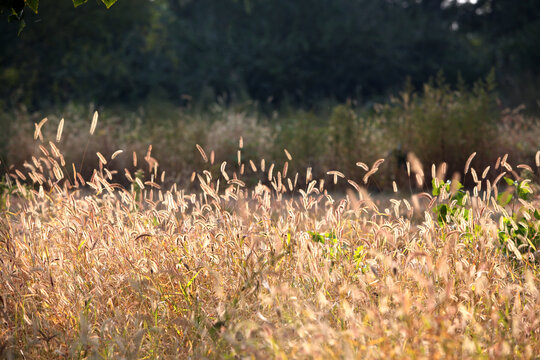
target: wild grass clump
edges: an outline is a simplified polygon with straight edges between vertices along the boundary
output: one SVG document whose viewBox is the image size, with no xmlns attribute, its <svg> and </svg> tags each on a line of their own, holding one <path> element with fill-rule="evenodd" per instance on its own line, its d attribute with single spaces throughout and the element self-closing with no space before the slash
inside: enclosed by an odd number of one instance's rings
<svg viewBox="0 0 540 360">
<path fill-rule="evenodd" d="M 43 130 L 45 138 L 54 138 L 56 125 L 65 117 L 66 134 L 61 140 L 60 145 L 66 155 L 66 162 L 78 164 L 77 171 L 88 178 L 99 165 L 97 157 L 85 155 L 100 152 L 105 156 L 111 156 L 118 148 L 127 153 L 147 154 L 149 144 L 153 144 L 152 155 L 159 160 L 160 169 L 166 171 L 169 184 L 176 183 L 185 189 L 190 186 L 189 178 L 193 172 L 201 169 L 203 162 L 193 149 L 197 143 L 210 155 L 214 153 L 214 172 L 224 160 L 230 165 L 237 162 L 238 138 L 245 139 L 244 155 L 260 165 L 261 154 L 265 154 L 267 165 L 282 163 L 286 158 L 283 152 L 284 147 L 294 156 L 294 161 L 289 161 L 288 170 L 292 173 L 300 172 L 300 179 L 305 182 L 304 169 L 311 166 L 314 179 L 321 179 L 329 171 L 338 170 L 349 178 L 362 179 L 363 169 L 355 165 L 360 161 L 371 166 L 380 158 L 386 159 L 379 169 L 377 180 L 369 183 L 370 189 L 385 192 L 392 191 L 394 182 L 401 187 L 408 187 L 407 154 L 414 153 L 421 163 L 439 165 L 445 162 L 448 174 L 461 173 L 463 165 L 471 153 L 476 152 L 475 166 L 482 169 L 494 163 L 498 154 L 508 153 L 513 162 L 532 165 L 540 136 L 540 121 L 524 114 L 523 107 L 503 110 L 498 104 L 493 76 L 480 80 L 471 89 L 462 84 L 452 88 L 441 75 L 417 91 L 410 84 L 396 97 L 391 98 L 388 103 L 359 108 L 353 101 L 342 104 L 329 103 L 310 110 L 286 108 L 272 111 L 264 110 L 256 103 L 225 105 L 219 102 L 202 110 L 196 106 L 179 108 L 167 103 L 150 102 L 135 111 L 113 108 L 100 110 L 100 127 L 96 130 L 99 136 L 89 143 L 86 129 L 95 109 L 70 104 L 63 109 L 54 109 L 53 113 L 31 114 L 22 110 L 8 114 L 0 114 L 0 122 L 5 130 L 0 136 L 0 160 L 20 168 L 26 160 L 39 155 L 39 148 L 31 141 L 35 123 L 39 123 L 46 115 L 49 124 Z M 137 170 L 128 157 L 120 157 L 108 164 L 108 169 L 122 175 L 126 167 L 132 172 Z M 252 186 L 264 178 L 260 173 L 244 172 L 243 179 Z M 345 191 L 341 181 L 328 189 Z M 113 176 L 114 181 L 129 185 L 122 176 Z M 426 171 L 427 184 L 431 182 L 431 173 Z M 474 186 L 473 182 L 466 180 L 465 186 Z M 146 169 L 144 178 L 149 179 L 150 175 Z M 492 182 L 495 177 L 490 173 L 488 177 Z M 2 166 L 0 173 L 6 172 Z"/>
<path fill-rule="evenodd" d="M 487 357 L 535 358 L 540 351 L 540 265 L 538 256 L 539 200 L 535 187 L 540 175 L 540 150 L 533 161 L 534 167 L 524 164 L 512 166 L 504 155 L 490 169 L 476 172 L 474 155 L 468 158 L 464 173 L 476 187 L 463 189 L 457 179 L 448 179 L 444 166 L 433 167 L 431 192 L 400 194 L 386 203 L 370 197 L 364 185 L 376 179 L 383 160 L 358 165 L 364 179 L 351 178 L 332 170 L 322 179 L 313 179 L 312 168 L 301 175 L 285 169 L 295 154 L 284 150 L 284 162 L 272 164 L 243 154 L 244 138 L 239 142 L 234 163 L 224 162 L 219 165 L 203 145 L 191 150 L 201 158 L 201 169 L 191 176 L 195 189 L 191 192 L 175 185 L 167 186 L 151 147 L 140 153 L 115 152 L 112 156 L 87 151 L 88 158 L 97 158 L 98 165 L 88 178 L 83 176 L 58 149 L 66 133 L 47 138 L 36 128 L 34 146 L 40 151 L 18 168 L 13 168 L 3 180 L 0 225 L 1 296 L 0 355 L 7 358 L 205 358 L 270 357 L 276 358 Z M 128 168 L 117 175 L 108 166 L 118 159 L 144 171 L 145 178 Z M 406 165 L 411 170 L 412 184 L 427 182 L 420 162 Z M 348 191 L 339 197 L 328 192 L 324 184 L 342 182 Z M 243 179 L 255 173 L 262 181 L 249 187 Z M 87 134 L 91 142 L 98 138 L 99 126 L 94 135 Z M 111 179 L 121 176 L 127 187 Z M 489 170 L 497 178 L 492 182 L 487 176 Z M 527 171 L 528 180 L 519 172 Z"/>
</svg>

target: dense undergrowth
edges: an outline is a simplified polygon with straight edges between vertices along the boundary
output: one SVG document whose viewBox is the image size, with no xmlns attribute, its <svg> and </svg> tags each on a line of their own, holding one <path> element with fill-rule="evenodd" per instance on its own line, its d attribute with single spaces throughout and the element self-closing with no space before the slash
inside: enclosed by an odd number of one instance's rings
<svg viewBox="0 0 540 360">
<path fill-rule="evenodd" d="M 265 108 L 264 104 L 250 103 L 227 105 L 219 102 L 210 108 L 200 109 L 196 106 L 180 108 L 161 102 L 150 102 L 136 111 L 110 108 L 100 109 L 100 125 L 95 138 L 90 141 L 86 129 L 95 109 L 72 104 L 50 112 L 31 114 L 23 110 L 0 115 L 0 161 L 18 167 L 33 156 L 38 156 L 39 149 L 32 140 L 34 125 L 47 116 L 49 122 L 42 128 L 46 138 L 54 138 L 57 125 L 64 118 L 66 131 L 59 144 L 66 155 L 66 162 L 78 164 L 77 171 L 88 178 L 99 165 L 95 152 L 99 151 L 108 158 L 118 149 L 123 149 L 127 155 L 134 151 L 144 157 L 149 144 L 153 144 L 152 153 L 159 161 L 160 169 L 166 171 L 169 184 L 176 183 L 185 188 L 191 185 L 188 180 L 193 171 L 204 169 L 216 171 L 222 161 L 235 162 L 238 137 L 243 136 L 245 143 L 243 157 L 260 163 L 263 154 L 267 162 L 282 163 L 285 159 L 282 149 L 287 148 L 295 159 L 289 163 L 289 171 L 304 174 L 305 168 L 312 167 L 314 178 L 321 178 L 329 171 L 338 169 L 351 179 L 363 178 L 363 170 L 355 165 L 360 160 L 370 165 L 379 158 L 387 159 L 380 167 L 378 179 L 368 184 L 371 190 L 382 191 L 391 190 L 393 181 L 402 186 L 409 186 L 405 165 L 408 153 L 415 153 L 421 162 L 426 164 L 447 162 L 447 173 L 460 172 L 468 156 L 476 151 L 476 168 L 483 168 L 495 162 L 497 155 L 508 153 L 511 162 L 533 164 L 532 160 L 538 148 L 540 136 L 540 121 L 523 114 L 522 108 L 507 110 L 498 107 L 493 76 L 478 82 L 471 89 L 462 84 L 452 89 L 440 75 L 416 93 L 410 85 L 386 103 L 364 108 L 353 103 L 339 104 L 328 103 L 309 110 L 301 110 L 285 107 L 279 110 Z M 109 169 L 119 171 L 113 180 L 127 186 L 123 168 L 135 172 L 130 156 L 121 156 L 107 164 Z M 197 144 L 215 155 L 214 167 L 204 163 L 193 150 Z M 253 186 L 265 178 L 259 174 L 245 171 L 244 181 Z M 148 181 L 150 174 L 145 169 L 144 178 Z M 469 187 L 475 185 L 467 179 L 465 185 Z M 430 173 L 426 172 L 427 182 L 431 182 Z M 494 179 L 495 173 L 489 173 L 487 178 Z M 0 166 L 0 172 L 5 172 L 5 166 Z"/>
<path fill-rule="evenodd" d="M 232 148 L 232 160 L 216 162 L 218 157 L 231 155 L 210 153 L 207 143 L 181 156 L 196 156 L 201 165 L 192 177 L 192 191 L 167 182 L 150 147 L 139 157 L 130 152 L 98 153 L 94 146 L 105 146 L 115 136 L 96 126 L 97 113 L 91 125 L 92 142 L 80 142 L 82 135 L 63 133 L 64 122 L 55 132 L 45 131 L 47 124 L 36 124 L 34 138 L 19 149 L 34 149 L 22 168 L 12 168 L 2 183 L 0 222 L 0 355 L 9 358 L 234 358 L 243 357 L 302 358 L 507 357 L 534 358 L 540 351 L 539 197 L 540 150 L 529 161 L 512 167 L 506 154 L 497 158 L 490 168 L 479 168 L 474 154 L 465 159 L 462 180 L 475 185 L 465 189 L 444 163 L 425 169 L 416 156 L 408 156 L 406 189 L 394 182 L 395 196 L 386 205 L 370 197 L 364 186 L 383 176 L 383 160 L 358 164 L 359 179 L 332 170 L 317 179 L 310 167 L 300 175 L 291 169 L 297 144 L 289 143 L 278 164 L 252 158 L 265 136 L 271 137 L 273 132 L 253 122 L 243 139 L 232 142 L 236 121 L 245 126 L 248 117 L 230 115 L 225 122 L 214 122 L 207 136 Z M 86 176 L 58 149 L 64 145 L 98 159 L 94 172 Z M 346 192 L 338 197 L 326 191 L 327 185 L 338 182 Z M 112 180 L 119 165 L 128 184 L 124 186 Z M 180 131 L 187 140 L 197 136 L 195 129 Z M 335 116 L 349 116 L 349 108 L 340 108 Z M 254 146 L 247 141 L 263 128 Z M 255 178 L 267 179 L 255 185 L 245 184 Z"/>
</svg>

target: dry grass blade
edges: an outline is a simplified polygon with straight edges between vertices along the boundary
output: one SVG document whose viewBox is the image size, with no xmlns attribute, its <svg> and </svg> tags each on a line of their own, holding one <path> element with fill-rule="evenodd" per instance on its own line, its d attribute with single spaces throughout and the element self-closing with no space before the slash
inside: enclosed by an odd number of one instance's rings
<svg viewBox="0 0 540 360">
<path fill-rule="evenodd" d="M 16 169 L 15 172 L 20 179 L 24 181 L 26 180 L 26 177 L 20 170 Z"/>
<path fill-rule="evenodd" d="M 327 172 L 328 175 L 337 176 L 342 177 L 340 178 L 345 178 L 345 175 L 341 172 L 336 170 L 332 170 Z"/>
<path fill-rule="evenodd" d="M 357 183 L 352 180 L 347 180 L 349 184 L 351 184 L 355 189 L 356 190 L 360 193 L 361 192 L 361 188 Z"/>
<path fill-rule="evenodd" d="M 96 154 L 98 157 L 100 162 L 105 165 L 107 164 L 107 161 L 103 155 L 99 152 L 96 153 Z"/>
<path fill-rule="evenodd" d="M 229 176 L 226 171 L 226 167 L 227 163 L 225 160 L 221 165 L 220 167 L 220 171 L 225 180 L 227 181 L 229 180 Z"/>
<path fill-rule="evenodd" d="M 415 177 L 418 187 L 422 188 L 421 187 L 423 186 L 424 182 L 424 181 L 423 177 L 419 174 L 417 174 L 419 173 L 415 174 Z"/>
<path fill-rule="evenodd" d="M 473 180 L 476 184 L 478 181 L 478 177 L 476 172 L 474 168 L 469 169 L 471 170 L 471 174 L 473 178 Z"/>
<path fill-rule="evenodd" d="M 268 171 L 268 181 L 272 181 L 273 175 L 274 163 L 272 163 Z"/>
<path fill-rule="evenodd" d="M 145 187 L 145 186 L 141 180 L 141 179 L 137 177 L 135 180 L 135 181 L 139 187 L 140 189 L 144 189 Z"/>
<path fill-rule="evenodd" d="M 255 164 L 252 160 L 249 160 L 250 165 L 253 172 L 257 172 L 257 168 Z"/>
<path fill-rule="evenodd" d="M 378 168 L 374 167 L 364 175 L 363 180 L 364 184 L 367 184 L 371 175 L 372 175 L 378 171 Z"/>
<path fill-rule="evenodd" d="M 517 165 L 517 168 L 526 170 L 532 173 L 533 173 L 533 171 L 531 167 L 529 165 L 525 164 L 521 164 Z"/>
<path fill-rule="evenodd" d="M 378 169 L 381 164 L 386 160 L 382 158 L 377 160 L 373 163 L 372 169 Z"/>
<path fill-rule="evenodd" d="M 41 141 L 43 138 L 41 133 L 41 129 L 43 126 L 48 120 L 48 118 L 44 117 L 38 124 L 34 124 L 35 128 L 34 135 L 34 140 L 37 140 L 39 137 Z"/>
<path fill-rule="evenodd" d="M 291 155 L 287 149 L 284 149 L 284 152 L 288 160 L 290 161 L 292 160 L 292 156 Z"/>
<path fill-rule="evenodd" d="M 114 152 L 111 157 L 111 160 L 113 160 L 124 151 L 122 150 L 118 150 Z"/>
<path fill-rule="evenodd" d="M 423 178 L 424 177 L 424 173 L 422 164 L 418 158 L 414 153 L 410 152 L 407 155 L 407 166 L 408 176 L 410 176 L 410 172 L 411 170 L 416 174 Z"/>
<path fill-rule="evenodd" d="M 64 126 L 64 118 L 62 118 L 59 123 L 57 130 L 56 138 L 56 142 L 60 142 L 61 139 Z"/>
<path fill-rule="evenodd" d="M 227 182 L 229 184 L 233 184 L 243 187 L 247 186 L 246 185 L 244 182 L 238 179 L 232 179 Z"/>
<path fill-rule="evenodd" d="M 478 153 L 474 152 L 469 156 L 469 157 L 466 162 L 464 170 L 464 174 L 465 176 L 468 172 L 470 165 L 472 161 L 476 155 Z"/>
<path fill-rule="evenodd" d="M 484 170 L 482 174 L 482 179 L 485 179 L 490 169 L 490 166 L 487 166 Z"/>
<path fill-rule="evenodd" d="M 208 162 L 208 158 L 203 148 L 198 144 L 195 145 L 200 154 L 203 159 L 205 163 Z"/>
<path fill-rule="evenodd" d="M 97 125 L 98 117 L 98 113 L 96 110 L 93 115 L 93 116 L 89 133 L 91 135 L 95 134 L 94 133 Z"/>
<path fill-rule="evenodd" d="M 447 164 L 448 163 L 444 162 L 440 164 L 437 170 L 436 178 L 440 180 L 440 181 L 444 181 L 446 175 L 447 169 Z"/>
<path fill-rule="evenodd" d="M 504 173 L 500 173 L 495 179 L 493 183 L 493 187 L 496 187 L 501 178 L 506 175 L 506 172 L 502 172 Z"/>
<path fill-rule="evenodd" d="M 357 161 L 356 166 L 360 167 L 366 171 L 369 171 L 369 169 L 368 165 L 362 162 L 358 162 Z"/>
</svg>

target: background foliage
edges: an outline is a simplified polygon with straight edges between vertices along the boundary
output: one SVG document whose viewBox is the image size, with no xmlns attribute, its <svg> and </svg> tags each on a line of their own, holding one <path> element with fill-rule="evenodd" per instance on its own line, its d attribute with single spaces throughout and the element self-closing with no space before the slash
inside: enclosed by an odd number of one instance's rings
<svg viewBox="0 0 540 360">
<path fill-rule="evenodd" d="M 0 22 L 0 77 L 2 106 L 9 108 L 22 104 L 36 109 L 72 101 L 85 102 L 93 101 L 99 104 L 136 103 L 151 98 L 164 99 L 183 106 L 186 94 L 202 102 L 214 102 L 217 96 L 225 96 L 228 101 L 248 98 L 263 101 L 284 102 L 310 106 L 323 99 L 372 101 L 400 89 L 408 75 L 418 87 L 442 69 L 451 83 L 456 83 L 459 73 L 467 84 L 495 69 L 504 101 L 514 105 L 525 101 L 532 112 L 539 93 L 540 50 L 536 44 L 540 36 L 540 2 L 532 0 L 479 0 L 475 4 L 438 0 L 333 0 L 264 1 L 212 0 L 134 0 L 118 2 L 106 12 L 102 3 L 91 1 L 75 9 L 70 1 L 41 1 L 37 15 L 27 10 L 23 16 L 28 25 L 18 38 L 18 24 Z"/>
</svg>

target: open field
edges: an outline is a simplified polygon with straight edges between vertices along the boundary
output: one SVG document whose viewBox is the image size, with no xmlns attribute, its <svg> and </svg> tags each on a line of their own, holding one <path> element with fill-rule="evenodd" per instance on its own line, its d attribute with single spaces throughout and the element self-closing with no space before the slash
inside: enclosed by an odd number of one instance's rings
<svg viewBox="0 0 540 360">
<path fill-rule="evenodd" d="M 540 46 L 540 0 L 93 0 L 0 0 L 0 90 L 0 360 L 103 359 L 540 359 Z"/>
<path fill-rule="evenodd" d="M 377 207 L 362 185 L 376 175 L 382 160 L 365 166 L 363 179 L 352 180 L 337 171 L 327 173 L 326 183 L 344 183 L 347 193 L 333 200 L 320 179 L 311 179 L 310 170 L 300 177 L 287 171 L 292 155 L 285 150 L 286 161 L 275 166 L 242 158 L 243 141 L 238 144 L 237 163 L 222 164 L 214 171 L 200 171 L 192 178 L 198 189 L 191 192 L 163 185 L 156 161 L 149 150 L 144 159 L 116 152 L 112 157 L 127 156 L 154 176 L 146 180 L 128 171 L 129 186 L 114 184 L 107 166 L 113 160 L 98 153 L 99 165 L 90 178 L 84 179 L 71 164 L 67 164 L 54 142 L 36 142 L 40 155 L 28 160 L 23 170 L 14 170 L 2 184 L 0 228 L 0 270 L 0 352 L 4 358 L 194 358 L 378 358 L 382 357 L 459 358 L 515 357 L 534 358 L 540 351 L 540 272 L 537 248 L 540 244 L 540 219 L 538 195 L 540 151 L 533 160 L 536 166 L 509 164 L 504 155 L 489 169 L 474 170 L 474 155 L 469 158 L 463 171 L 477 186 L 463 190 L 456 179 L 446 182 L 445 166 L 434 167 L 432 193 L 398 193 L 387 208 Z M 409 158 L 410 179 L 415 186 L 425 180 L 427 172 L 417 160 Z M 241 173 L 250 171 L 267 179 L 266 185 L 246 186 Z M 214 158 L 198 147 L 203 163 L 210 164 Z M 36 127 L 35 140 L 40 138 L 40 128 Z M 61 126 L 57 132 L 57 142 L 62 136 Z"/>
</svg>

